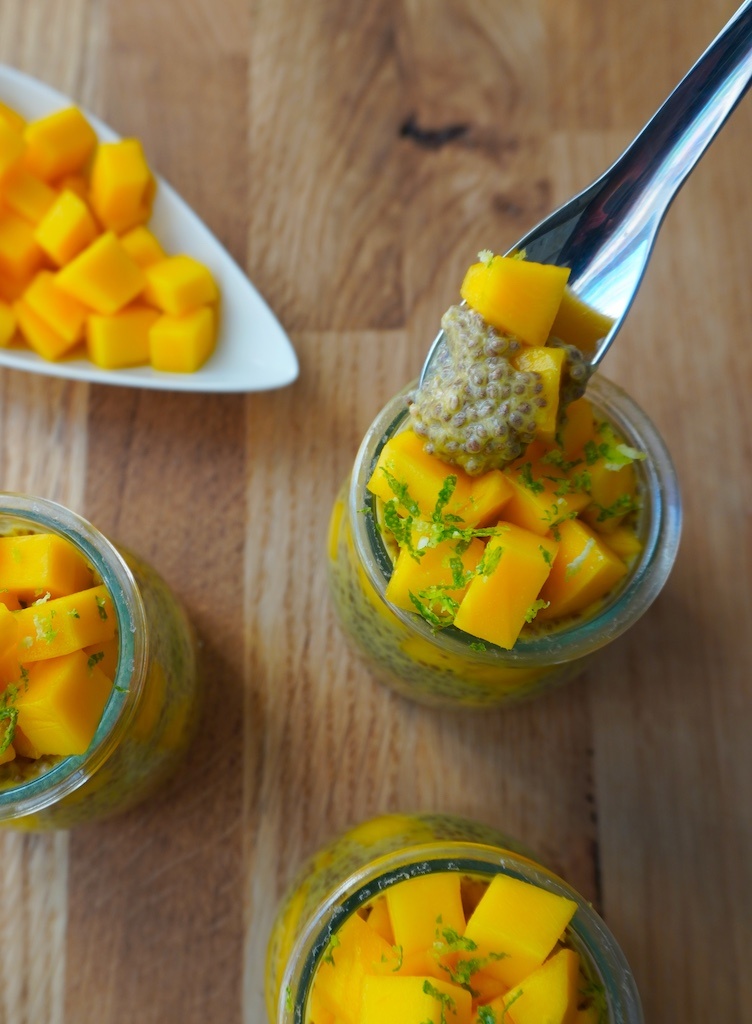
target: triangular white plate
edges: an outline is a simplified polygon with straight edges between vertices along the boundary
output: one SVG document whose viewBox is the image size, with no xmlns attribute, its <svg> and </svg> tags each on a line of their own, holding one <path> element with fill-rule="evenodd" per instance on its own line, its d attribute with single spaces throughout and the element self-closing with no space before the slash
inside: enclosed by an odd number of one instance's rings
<svg viewBox="0 0 752 1024">
<path fill-rule="evenodd" d="M 288 337 L 263 299 L 230 255 L 181 197 L 162 179 L 158 177 L 158 186 L 150 225 L 168 254 L 186 253 L 206 264 L 217 280 L 221 293 L 219 335 L 215 352 L 199 371 L 189 374 L 162 373 L 145 366 L 106 372 L 83 358 L 49 362 L 27 350 L 0 347 L 0 366 L 91 382 L 159 389 L 198 392 L 247 392 L 282 387 L 296 379 L 298 372 L 297 358 Z M 28 119 L 38 118 L 75 102 L 71 99 L 29 76 L 7 66 L 0 65 L 0 99 Z M 120 137 L 101 121 L 84 111 L 101 141 L 115 141 Z"/>
</svg>

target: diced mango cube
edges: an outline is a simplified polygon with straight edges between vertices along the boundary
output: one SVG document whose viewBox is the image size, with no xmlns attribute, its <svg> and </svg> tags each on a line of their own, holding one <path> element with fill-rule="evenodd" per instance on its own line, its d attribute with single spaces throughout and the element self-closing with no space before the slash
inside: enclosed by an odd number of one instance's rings
<svg viewBox="0 0 752 1024">
<path fill-rule="evenodd" d="M 151 328 L 160 316 L 159 311 L 143 306 L 132 306 L 110 316 L 101 316 L 93 314 L 88 318 L 86 330 L 87 351 L 92 361 L 102 368 L 112 369 L 149 363 L 150 350 L 149 333 Z"/>
<path fill-rule="evenodd" d="M 477 574 L 471 582 L 457 612 L 454 622 L 455 626 L 476 637 L 511 650 L 532 611 L 540 590 L 548 575 L 558 546 L 555 541 L 506 522 L 498 524 L 503 528 L 503 532 L 489 540 L 484 557 L 488 570 Z"/>
<path fill-rule="evenodd" d="M 83 558 L 70 542 L 53 534 L 26 534 L 16 537 L 0 537 L 0 578 L 5 589 L 24 602 L 35 601 L 47 594 L 54 598 L 90 588 L 92 583 L 91 571 Z"/>
<path fill-rule="evenodd" d="M 351 1024 L 361 1024 L 358 1015 L 361 1002 L 364 977 L 382 962 L 394 962 L 394 950 L 356 913 L 346 921 L 336 933 L 329 950 L 320 963 L 316 974 L 315 989 L 319 1000 L 327 1010 Z"/>
<path fill-rule="evenodd" d="M 214 348 L 216 332 L 215 315 L 212 307 L 206 306 L 181 316 L 162 315 L 152 326 L 149 333 L 150 353 L 150 362 L 155 369 L 167 372 L 194 372 L 208 359 Z"/>
<path fill-rule="evenodd" d="M 150 266 L 167 258 L 166 254 L 158 240 L 150 230 L 142 225 L 139 225 L 122 236 L 121 241 L 123 246 L 136 263 L 143 268 Z"/>
<path fill-rule="evenodd" d="M 492 952 L 507 954 L 500 959 L 492 961 L 483 968 L 486 972 L 499 978 L 511 987 L 541 965 L 565 931 L 577 908 L 575 901 L 508 875 L 500 874 L 494 878 L 467 924 L 464 935 L 476 943 L 481 954 L 486 955 Z"/>
<path fill-rule="evenodd" d="M 501 470 L 490 470 L 479 476 L 470 478 L 471 484 L 470 498 L 467 505 L 461 508 L 461 515 L 466 525 L 474 527 L 484 527 L 497 521 L 513 494 L 513 489 L 506 477 Z"/>
<path fill-rule="evenodd" d="M 27 168 L 46 182 L 80 170 L 86 164 L 93 152 L 97 141 L 94 131 L 79 109 L 69 107 L 27 124 L 24 135 L 27 145 L 25 160 Z"/>
<path fill-rule="evenodd" d="M 42 753 L 28 738 L 17 724 L 13 740 L 13 745 L 18 756 L 34 759 L 42 757 Z"/>
<path fill-rule="evenodd" d="M 104 143 L 99 146 L 95 155 L 91 171 L 90 192 L 91 203 L 98 218 L 105 227 L 119 234 L 148 220 L 155 191 L 155 180 L 147 164 L 141 144 L 137 139 L 125 139 L 112 143 Z"/>
<path fill-rule="evenodd" d="M 33 274 L 19 278 L 4 277 L 0 271 L 0 300 L 10 305 L 19 299 L 31 281 Z"/>
<path fill-rule="evenodd" d="M 99 229 L 86 203 L 72 191 L 63 191 L 57 197 L 37 226 L 35 233 L 35 239 L 42 249 L 59 267 L 68 263 L 91 244 L 99 234 Z"/>
<path fill-rule="evenodd" d="M 176 255 L 150 265 L 144 269 L 147 283 L 145 295 L 147 301 L 169 315 L 179 316 L 216 301 L 218 297 L 217 286 L 208 268 L 190 256 L 184 255 Z"/>
<path fill-rule="evenodd" d="M 11 611 L 18 610 L 21 606 L 18 598 L 16 594 L 12 593 L 6 588 L 2 588 L 0 591 L 0 604 L 2 604 Z"/>
<path fill-rule="evenodd" d="M 89 646 L 111 640 L 116 635 L 117 621 L 111 598 L 104 584 L 31 606 L 12 613 L 18 621 L 19 631 L 18 649 L 23 662 L 28 663 L 59 656 Z"/>
<path fill-rule="evenodd" d="M 39 355 L 48 360 L 55 360 L 68 353 L 75 344 L 68 341 L 55 331 L 43 320 L 22 300 L 17 300 L 13 307 L 20 333 L 31 348 Z"/>
<path fill-rule="evenodd" d="M 133 260 L 113 233 L 107 231 L 58 272 L 57 283 L 59 287 L 99 314 L 112 314 L 123 308 L 143 290 L 145 283 L 143 271 Z"/>
<path fill-rule="evenodd" d="M 89 190 L 87 178 L 84 174 L 71 174 L 65 176 L 56 183 L 58 192 L 67 191 L 72 192 L 89 205 Z"/>
<path fill-rule="evenodd" d="M 601 313 L 574 295 L 570 288 L 566 287 L 549 334 L 568 344 L 575 345 L 581 352 L 590 353 L 594 351 L 599 341 L 606 337 L 614 323 L 613 319 Z"/>
<path fill-rule="evenodd" d="M 617 528 L 629 512 L 635 507 L 637 494 L 637 481 L 633 465 L 627 464 L 617 468 L 610 468 L 606 458 L 600 458 L 587 469 L 590 479 L 590 496 L 592 505 L 584 510 L 581 517 L 600 532 L 608 534 Z"/>
<path fill-rule="evenodd" d="M 385 894 L 396 945 L 400 946 L 405 956 L 432 948 L 434 942 L 443 941 L 443 929 L 449 929 L 461 935 L 465 927 L 465 920 L 460 891 L 460 874 L 453 872 L 440 872 L 415 877 L 387 889 Z"/>
<path fill-rule="evenodd" d="M 93 663 L 97 664 L 99 668 L 108 679 L 114 680 L 117 670 L 119 655 L 119 640 L 114 636 L 111 640 L 84 647 L 83 651 L 87 656 L 88 659 L 93 659 Z"/>
<path fill-rule="evenodd" d="M 642 542 L 633 530 L 628 527 L 620 526 L 608 533 L 608 547 L 618 556 L 628 562 L 632 558 L 640 553 L 642 549 Z"/>
<path fill-rule="evenodd" d="M 18 724 L 30 742 L 40 753 L 65 756 L 83 754 L 91 743 L 112 687 L 111 682 L 83 652 L 78 650 L 65 655 L 48 659 L 29 666 L 27 685 L 20 688 L 15 703 L 18 713 Z"/>
<path fill-rule="evenodd" d="M 540 598 L 548 602 L 548 607 L 540 610 L 537 617 L 543 621 L 580 612 L 610 591 L 627 573 L 627 566 L 604 542 L 596 533 L 579 520 L 568 520 L 559 525 L 559 548 L 550 573 L 540 592 Z"/>
<path fill-rule="evenodd" d="M 512 1017 L 514 1024 L 570 1024 L 577 1009 L 579 969 L 579 956 L 573 949 L 565 948 L 560 950 L 538 968 L 529 974 L 491 1007 L 497 1012 L 497 1019 L 503 1019 L 504 1012 L 508 1007 L 507 1018 Z"/>
<path fill-rule="evenodd" d="M 7 207 L 33 225 L 37 225 L 44 215 L 54 202 L 56 198 L 55 190 L 23 168 L 14 173 L 10 179 L 4 184 L 3 197 Z"/>
<path fill-rule="evenodd" d="M 559 432 L 559 438 L 564 457 L 568 461 L 575 459 L 582 454 L 585 444 L 594 438 L 594 419 L 592 407 L 588 399 L 583 396 L 566 406 Z"/>
<path fill-rule="evenodd" d="M 83 336 L 84 327 L 88 311 L 82 304 L 58 288 L 55 282 L 56 274 L 43 270 L 38 273 L 23 295 L 23 302 L 56 333 L 66 341 L 73 344 Z"/>
<path fill-rule="evenodd" d="M 468 587 L 466 581 L 458 587 L 451 587 L 454 581 L 453 566 L 463 575 L 474 572 L 484 553 L 485 546 L 478 538 L 473 539 L 468 547 L 459 555 L 456 550 L 457 544 L 453 541 L 443 541 L 434 547 L 420 548 L 421 533 L 420 528 L 413 530 L 413 546 L 423 553 L 418 560 L 413 556 L 406 545 L 401 548 L 385 592 L 386 599 L 398 607 L 415 613 L 417 607 L 410 595 L 421 601 L 430 609 L 435 611 L 432 596 L 448 597 L 459 603 Z"/>
<path fill-rule="evenodd" d="M 364 980 L 361 1012 L 357 1024 L 435 1024 L 472 1024 L 472 996 L 468 991 L 456 985 L 433 978 L 407 977 L 369 976 Z"/>
<path fill-rule="evenodd" d="M 475 264 L 468 269 L 461 288 L 461 294 L 470 307 L 480 313 L 487 322 L 498 329 L 515 336 L 529 345 L 540 346 L 545 344 L 561 301 L 570 271 L 566 268 L 540 264 L 512 257 L 494 256 L 492 260 Z"/>
<path fill-rule="evenodd" d="M 394 936 L 387 905 L 385 897 L 380 897 L 374 903 L 366 920 L 369 927 L 373 928 L 390 946 L 394 944 Z"/>
<path fill-rule="evenodd" d="M 0 182 L 7 178 L 21 166 L 26 146 L 23 135 L 7 123 L 4 119 L 0 119 Z"/>
<path fill-rule="evenodd" d="M 4 301 L 0 300 L 0 346 L 7 346 L 14 337 L 16 329 L 16 317 L 12 307 Z"/>
<path fill-rule="evenodd" d="M 0 603 L 0 691 L 4 690 L 7 685 L 17 679 L 20 674 L 20 667 L 18 657 L 18 624 L 12 612 L 4 603 Z M 0 720 L 0 739 L 2 736 L 2 724 Z"/>
<path fill-rule="evenodd" d="M 539 461 L 533 462 L 523 457 L 503 471 L 512 487 L 513 493 L 503 512 L 505 520 L 543 536 L 555 526 L 585 508 L 591 500 L 586 492 L 574 489 L 566 476 L 556 466 Z"/>
<path fill-rule="evenodd" d="M 562 348 L 541 347 L 523 349 L 513 361 L 519 371 L 538 373 L 541 379 L 543 390 L 540 397 L 546 401 L 544 414 L 538 423 L 536 433 L 538 437 L 547 442 L 553 442 L 556 433 L 562 370 L 567 352 Z"/>
<path fill-rule="evenodd" d="M 0 275 L 5 274 L 16 280 L 30 278 L 39 268 L 43 262 L 44 254 L 34 238 L 34 228 L 26 220 L 9 210 L 2 210 L 0 214 Z"/>
<path fill-rule="evenodd" d="M 457 515 L 470 504 L 472 493 L 472 480 L 460 467 L 449 466 L 436 457 L 424 451 L 423 441 L 410 429 L 401 432 L 389 439 L 382 449 L 373 473 L 367 485 L 369 491 L 386 502 L 396 497 L 393 485 L 399 489 L 406 486 L 408 496 L 420 509 L 421 517 L 429 521 L 436 506 L 439 495 L 449 476 L 456 476 L 457 482 L 451 497 L 444 509 L 445 513 Z M 397 508 L 400 515 L 407 515 L 409 509 L 400 501 Z"/>
</svg>

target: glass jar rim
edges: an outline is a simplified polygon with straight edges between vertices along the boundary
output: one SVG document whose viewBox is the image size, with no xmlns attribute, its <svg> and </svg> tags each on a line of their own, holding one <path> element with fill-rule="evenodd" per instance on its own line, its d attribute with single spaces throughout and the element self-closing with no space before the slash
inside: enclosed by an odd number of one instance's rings
<svg viewBox="0 0 752 1024">
<path fill-rule="evenodd" d="M 609 1002 L 609 1024 L 642 1024 L 643 1019 L 639 995 L 629 964 L 611 931 L 589 903 L 565 881 L 533 860 L 517 852 L 467 840 L 438 840 L 418 844 L 382 855 L 354 871 L 328 894 L 313 912 L 292 949 L 282 979 L 277 1010 L 278 1024 L 304 1024 L 307 999 L 317 968 L 329 945 L 332 935 L 360 908 L 396 884 L 418 875 L 449 871 L 470 875 L 506 875 L 531 883 L 576 902 L 577 908 L 568 928 L 575 949 L 584 953 L 590 966 L 597 972 Z"/>
<path fill-rule="evenodd" d="M 348 511 L 356 552 L 376 593 L 405 626 L 445 652 L 471 657 L 479 664 L 522 667 L 563 664 L 595 652 L 628 630 L 655 600 L 667 580 L 678 551 L 682 518 L 681 500 L 676 473 L 665 443 L 649 417 L 622 388 L 597 373 L 589 382 L 587 395 L 595 408 L 623 434 L 628 445 L 647 453 L 647 459 L 633 463 L 647 499 L 641 514 L 647 518 L 643 548 L 624 584 L 595 614 L 532 636 L 522 636 L 509 651 L 489 644 L 484 650 L 469 646 L 472 638 L 451 626 L 437 632 L 418 616 L 390 604 L 384 595 L 392 564 L 375 523 L 374 508 L 374 499 L 366 487 L 384 444 L 403 427 L 408 414 L 406 397 L 416 384 L 412 382 L 385 405 L 366 433 L 355 460 L 348 495 Z"/>
<path fill-rule="evenodd" d="M 132 572 L 114 545 L 89 522 L 68 508 L 49 499 L 11 492 L 0 492 L 0 517 L 29 524 L 35 529 L 56 534 L 71 542 L 94 569 L 107 589 L 116 612 L 119 644 L 117 669 L 112 688 L 91 744 L 84 754 L 66 756 L 47 770 L 27 780 L 0 790 L 0 821 L 18 818 L 36 813 L 58 802 L 78 789 L 98 771 L 113 753 L 133 719 L 145 684 L 149 647 L 144 604 Z"/>
</svg>

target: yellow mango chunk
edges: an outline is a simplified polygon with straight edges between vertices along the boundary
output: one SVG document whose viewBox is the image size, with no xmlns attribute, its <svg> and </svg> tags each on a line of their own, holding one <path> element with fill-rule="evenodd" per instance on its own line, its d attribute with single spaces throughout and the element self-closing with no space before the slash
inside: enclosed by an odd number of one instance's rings
<svg viewBox="0 0 752 1024">
<path fill-rule="evenodd" d="M 470 307 L 480 313 L 487 322 L 501 331 L 512 334 L 529 345 L 540 346 L 545 344 L 561 301 L 570 269 L 540 264 L 510 257 L 494 256 L 490 262 L 473 264 L 468 270 L 461 287 L 461 294 Z"/>
<path fill-rule="evenodd" d="M 166 254 L 158 240 L 147 227 L 140 225 L 125 233 L 121 238 L 122 245 L 137 264 L 143 268 L 147 267 L 166 259 Z"/>
<path fill-rule="evenodd" d="M 55 264 L 62 266 L 68 263 L 91 244 L 99 234 L 99 229 L 86 203 L 72 191 L 67 190 L 60 193 L 36 227 L 35 238 L 39 245 Z"/>
<path fill-rule="evenodd" d="M 517 369 L 524 372 L 534 372 L 539 374 L 543 388 L 541 396 L 547 403 L 538 424 L 536 431 L 537 436 L 546 442 L 553 442 L 556 433 L 562 370 L 567 352 L 561 348 L 537 347 L 523 349 L 513 361 Z"/>
<path fill-rule="evenodd" d="M 25 119 L 8 105 L 0 101 L 0 121 L 4 122 L 19 133 L 23 133 L 26 123 Z"/>
<path fill-rule="evenodd" d="M 386 600 L 405 610 L 415 612 L 417 607 L 410 597 L 411 593 L 438 614 L 439 609 L 434 607 L 430 594 L 424 594 L 428 589 L 434 587 L 449 587 L 453 582 L 453 571 L 450 561 L 460 559 L 462 573 L 473 573 L 483 556 L 485 545 L 477 538 L 472 540 L 466 550 L 458 555 L 455 541 L 445 541 L 431 548 L 424 548 L 418 561 L 405 546 L 401 549 L 385 592 Z M 437 591 L 441 597 L 446 596 L 459 603 L 467 590 L 467 583 L 460 587 Z M 420 550 L 421 532 L 419 528 L 412 532 L 414 546 Z"/>
<path fill-rule="evenodd" d="M 456 985 L 433 978 L 411 977 L 370 976 L 364 980 L 361 1012 L 357 1024 L 434 1024 L 472 1024 L 472 998 L 469 992 Z"/>
<path fill-rule="evenodd" d="M 637 482 L 633 464 L 628 464 L 616 469 L 610 469 L 606 458 L 601 458 L 587 468 L 590 478 L 590 489 L 591 507 L 586 508 L 581 517 L 600 532 L 608 534 L 616 529 L 632 508 L 637 496 Z"/>
<path fill-rule="evenodd" d="M 595 427 L 592 407 L 588 399 L 584 396 L 567 405 L 559 431 L 558 436 L 564 457 L 567 461 L 571 461 L 581 455 L 587 442 L 594 439 Z"/>
<path fill-rule="evenodd" d="M 418 505 L 422 518 L 430 520 L 442 488 L 448 476 L 457 476 L 457 485 L 443 512 L 461 516 L 461 510 L 467 510 L 471 502 L 473 490 L 471 478 L 459 467 L 449 466 L 433 455 L 426 453 L 423 448 L 423 441 L 411 430 L 405 430 L 395 435 L 384 445 L 373 473 L 367 485 L 369 491 L 386 502 L 392 500 L 396 495 L 390 483 L 391 476 L 398 486 L 406 486 L 410 498 Z M 406 515 L 408 510 L 401 502 L 397 509 L 400 515 Z"/>
<path fill-rule="evenodd" d="M 497 977 L 510 987 L 516 985 L 542 964 L 564 932 L 577 908 L 575 902 L 527 882 L 505 875 L 496 875 L 467 924 L 464 935 L 476 943 L 482 956 L 494 952 L 507 954 L 503 958 L 489 963 L 483 968 L 487 973 Z"/>
<path fill-rule="evenodd" d="M 33 275 L 17 278 L 5 277 L 0 271 L 0 300 L 10 305 L 19 299 L 32 279 Z"/>
<path fill-rule="evenodd" d="M 65 756 L 83 754 L 91 743 L 112 687 L 111 681 L 79 650 L 65 655 L 48 659 L 29 666 L 27 685 L 20 688 L 14 704 L 18 711 L 18 723 L 31 744 L 42 754 Z"/>
<path fill-rule="evenodd" d="M 89 191 L 88 182 L 86 176 L 82 174 L 73 174 L 64 176 L 57 184 L 58 192 L 67 191 L 72 192 L 89 205 Z"/>
<path fill-rule="evenodd" d="M 559 548 L 549 576 L 540 592 L 540 598 L 548 602 L 549 606 L 539 611 L 538 618 L 544 621 L 582 611 L 594 602 L 608 593 L 627 573 L 627 566 L 588 526 L 576 520 L 567 520 L 558 526 Z"/>
<path fill-rule="evenodd" d="M 0 214 L 0 275 L 5 274 L 16 280 L 30 278 L 41 266 L 44 256 L 34 237 L 34 228 L 25 220 L 9 210 L 2 210 Z"/>
<path fill-rule="evenodd" d="M 318 968 L 315 983 L 315 993 L 325 1009 L 351 1024 L 362 1024 L 358 1015 L 361 1001 L 364 978 L 377 964 L 388 962 L 394 964 L 395 954 L 391 947 L 357 914 L 349 918 L 337 932 Z"/>
<path fill-rule="evenodd" d="M 619 526 L 608 533 L 608 547 L 618 556 L 628 562 L 632 558 L 640 553 L 642 549 L 642 543 L 633 530 L 627 527 Z"/>
<path fill-rule="evenodd" d="M 7 303 L 0 300 L 0 346 L 7 346 L 14 337 L 16 329 L 16 317 L 12 307 Z"/>
<path fill-rule="evenodd" d="M 112 640 L 116 634 L 117 620 L 112 600 L 104 584 L 28 607 L 12 613 L 18 622 L 19 632 L 18 648 L 21 659 L 25 664 L 55 657 L 92 645 Z"/>
<path fill-rule="evenodd" d="M 18 756 L 24 757 L 32 759 L 37 759 L 42 756 L 42 752 L 26 737 L 21 728 L 17 724 L 13 740 L 13 745 Z"/>
<path fill-rule="evenodd" d="M 375 930 L 390 946 L 394 944 L 394 936 L 385 897 L 380 897 L 374 903 L 366 920 L 369 927 Z"/>
<path fill-rule="evenodd" d="M 466 526 L 484 527 L 496 522 L 507 505 L 513 494 L 513 489 L 501 470 L 491 470 L 479 476 L 470 477 L 471 492 L 468 504 L 462 507 L 460 513 Z"/>
<path fill-rule="evenodd" d="M 110 316 L 101 316 L 93 314 L 88 318 L 86 329 L 87 350 L 91 360 L 102 368 L 111 369 L 148 363 L 150 354 L 149 331 L 160 315 L 156 310 L 143 306 L 132 306 Z"/>
<path fill-rule="evenodd" d="M 564 342 L 575 346 L 585 353 L 591 353 L 597 348 L 597 343 L 607 335 L 613 325 L 613 319 L 599 312 L 573 294 L 570 288 L 566 287 L 549 334 Z"/>
<path fill-rule="evenodd" d="M 99 314 L 111 314 L 117 312 L 133 300 L 145 287 L 144 273 L 127 252 L 114 234 L 107 231 L 58 272 L 57 286 Z"/>
<path fill-rule="evenodd" d="M 554 526 L 585 508 L 592 498 L 584 491 L 572 490 L 567 478 L 557 467 L 540 461 L 532 462 L 523 458 L 503 471 L 512 487 L 512 496 L 504 508 L 504 519 L 527 530 L 543 535 L 547 534 Z"/>
<path fill-rule="evenodd" d="M 49 271 L 41 270 L 23 294 L 23 302 L 58 335 L 71 345 L 82 338 L 88 311 L 86 307 L 58 288 L 55 282 L 56 275 Z"/>
<path fill-rule="evenodd" d="M 68 341 L 55 331 L 43 320 L 22 300 L 18 300 L 13 307 L 20 333 L 29 346 L 42 357 L 49 360 L 56 360 L 70 351 L 75 344 Z"/>
<path fill-rule="evenodd" d="M 216 301 L 218 297 L 217 287 L 208 268 L 190 256 L 176 255 L 147 266 L 145 272 L 147 284 L 145 294 L 145 300 L 171 316 L 179 316 Z"/>
<path fill-rule="evenodd" d="M 18 624 L 11 610 L 4 604 L 0 602 L 0 691 L 4 690 L 7 684 L 15 681 L 20 675 L 20 667 L 18 657 Z M 2 721 L 0 721 L 0 739 L 2 739 Z"/>
<path fill-rule="evenodd" d="M 455 872 L 441 872 L 415 877 L 388 888 L 385 894 L 396 945 L 401 946 L 404 957 L 432 948 L 434 942 L 443 940 L 442 929 L 451 929 L 460 935 L 464 931 L 465 921 L 460 889 L 460 875 Z"/>
<path fill-rule="evenodd" d="M 3 197 L 6 207 L 36 226 L 56 199 L 56 194 L 55 190 L 26 170 L 22 168 L 14 173 L 4 185 L 3 190 Z"/>
<path fill-rule="evenodd" d="M 87 646 L 82 649 L 89 659 L 93 658 L 94 662 L 108 679 L 114 680 L 116 674 L 119 657 L 119 640 L 115 637 L 108 641 Z"/>
<path fill-rule="evenodd" d="M 181 316 L 163 315 L 156 320 L 149 332 L 150 362 L 155 369 L 167 372 L 193 372 L 200 368 L 213 352 L 216 336 L 216 326 L 214 310 L 210 306 L 206 306 Z"/>
<path fill-rule="evenodd" d="M 499 525 L 505 528 L 501 535 L 490 537 L 483 560 L 489 567 L 488 573 L 482 572 L 473 578 L 461 603 L 454 621 L 456 627 L 476 637 L 507 649 L 512 648 L 533 609 L 540 590 L 548 576 L 558 545 L 552 540 L 506 522 Z"/>
<path fill-rule="evenodd" d="M 4 605 L 10 611 L 18 610 L 21 606 L 18 597 L 14 594 L 7 590 L 7 588 L 2 588 L 0 591 L 0 604 Z"/>
<path fill-rule="evenodd" d="M 0 184 L 21 166 L 26 146 L 23 135 L 4 120 L 0 118 Z"/>
<path fill-rule="evenodd" d="M 579 955 L 574 951 L 565 947 L 555 954 L 540 967 L 527 976 L 491 1007 L 498 1012 L 498 1019 L 502 1019 L 504 1009 L 508 1007 L 507 1018 L 511 1017 L 516 1024 L 571 1024 L 577 1007 L 579 970 Z"/>
<path fill-rule="evenodd" d="M 69 107 L 27 124 L 24 134 L 27 145 L 25 160 L 28 170 L 46 182 L 80 170 L 88 161 L 96 145 L 96 135 L 81 111 L 74 107 Z"/>
<path fill-rule="evenodd" d="M 16 758 L 16 752 L 13 745 L 11 743 L 1 755 L 0 753 L 0 765 L 11 762 Z M 0 723 L 0 738 L 4 735 L 4 731 L 2 730 L 2 726 Z"/>
<path fill-rule="evenodd" d="M 103 143 L 98 148 L 93 161 L 90 183 L 90 197 L 93 208 L 102 225 L 119 234 L 148 220 L 155 191 L 155 180 L 147 164 L 141 144 L 137 139 L 124 139 L 114 143 Z"/>
</svg>

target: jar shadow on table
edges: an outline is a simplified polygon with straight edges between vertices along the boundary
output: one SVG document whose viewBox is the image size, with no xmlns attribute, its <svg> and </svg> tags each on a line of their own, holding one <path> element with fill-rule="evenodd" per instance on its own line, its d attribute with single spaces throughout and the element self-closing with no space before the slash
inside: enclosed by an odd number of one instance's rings
<svg viewBox="0 0 752 1024">
<path fill-rule="evenodd" d="M 384 595 L 394 566 L 379 520 L 376 499 L 367 486 L 385 443 L 408 425 L 407 389 L 395 396 L 373 422 L 363 441 L 351 474 L 336 500 L 330 524 L 328 559 L 330 589 L 341 627 L 374 676 L 407 698 L 435 707 L 476 708 L 507 707 L 536 696 L 581 674 L 592 656 L 629 629 L 649 607 L 666 582 L 676 557 L 681 529 L 681 502 L 675 471 L 664 442 L 646 415 L 623 390 L 597 375 L 589 384 L 588 395 L 597 413 L 617 430 L 629 446 L 647 455 L 635 465 L 642 505 L 636 525 L 642 548 L 625 580 L 592 613 L 564 620 L 560 626 L 538 633 L 524 632 L 510 650 L 479 642 L 451 625 L 439 632 L 421 617 L 390 604 Z"/>
</svg>

